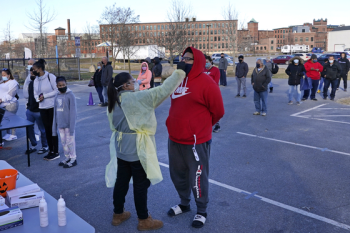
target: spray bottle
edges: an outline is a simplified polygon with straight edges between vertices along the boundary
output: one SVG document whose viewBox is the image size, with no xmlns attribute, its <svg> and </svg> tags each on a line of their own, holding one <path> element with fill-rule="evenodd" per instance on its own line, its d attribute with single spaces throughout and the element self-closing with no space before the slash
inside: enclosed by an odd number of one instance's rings
<svg viewBox="0 0 350 233">
<path fill-rule="evenodd" d="M 64 199 L 63 200 L 62 195 L 60 195 L 60 199 L 59 199 L 57 204 L 58 214 L 58 225 L 61 226 L 65 226 L 66 224 L 66 205 Z"/>
<path fill-rule="evenodd" d="M 39 208 L 40 222 L 40 226 L 43 227 L 47 227 L 49 223 L 48 220 L 48 213 L 47 204 L 43 196 L 39 203 Z"/>
</svg>

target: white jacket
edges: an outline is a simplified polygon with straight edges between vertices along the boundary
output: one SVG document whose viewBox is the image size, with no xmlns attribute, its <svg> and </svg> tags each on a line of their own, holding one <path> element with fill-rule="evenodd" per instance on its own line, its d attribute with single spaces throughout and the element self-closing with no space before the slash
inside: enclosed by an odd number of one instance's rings
<svg viewBox="0 0 350 233">
<path fill-rule="evenodd" d="M 40 94 L 42 93 L 44 97 L 43 101 L 39 103 L 39 109 L 49 109 L 54 107 L 54 100 L 58 90 L 56 84 L 56 76 L 50 73 L 50 75 L 46 70 L 44 75 L 40 77 L 37 77 L 34 81 L 34 95 L 35 99 L 38 99 Z"/>
</svg>

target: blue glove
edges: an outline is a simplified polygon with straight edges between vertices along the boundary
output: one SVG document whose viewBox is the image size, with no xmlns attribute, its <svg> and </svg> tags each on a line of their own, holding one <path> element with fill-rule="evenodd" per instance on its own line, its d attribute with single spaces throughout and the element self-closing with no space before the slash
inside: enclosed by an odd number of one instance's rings
<svg viewBox="0 0 350 233">
<path fill-rule="evenodd" d="M 141 80 L 137 80 L 138 84 L 141 85 L 142 81 Z"/>
</svg>

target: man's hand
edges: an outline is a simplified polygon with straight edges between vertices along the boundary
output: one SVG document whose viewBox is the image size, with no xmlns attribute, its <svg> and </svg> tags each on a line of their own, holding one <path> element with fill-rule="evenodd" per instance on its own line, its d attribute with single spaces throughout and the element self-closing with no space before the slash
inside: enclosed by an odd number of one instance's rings
<svg viewBox="0 0 350 233">
<path fill-rule="evenodd" d="M 313 66 L 310 70 L 314 70 Z"/>
<path fill-rule="evenodd" d="M 244 76 L 241 78 L 246 78 Z"/>
<path fill-rule="evenodd" d="M 91 79 L 93 79 L 93 76 L 91 76 Z"/>
<path fill-rule="evenodd" d="M 41 103 L 44 99 L 44 96 L 42 94 L 39 98 L 39 100 Z"/>
<path fill-rule="evenodd" d="M 326 77 L 326 75 L 323 76 Z"/>
<path fill-rule="evenodd" d="M 314 69 L 318 72 L 319 72 L 319 69 Z"/>
<path fill-rule="evenodd" d="M 186 63 L 184 62 L 179 62 L 177 65 L 177 69 L 179 69 L 185 71 L 186 67 Z"/>
<path fill-rule="evenodd" d="M 226 70 L 223 71 L 226 73 Z"/>
<path fill-rule="evenodd" d="M 254 83 L 251 84 L 254 85 Z"/>
</svg>

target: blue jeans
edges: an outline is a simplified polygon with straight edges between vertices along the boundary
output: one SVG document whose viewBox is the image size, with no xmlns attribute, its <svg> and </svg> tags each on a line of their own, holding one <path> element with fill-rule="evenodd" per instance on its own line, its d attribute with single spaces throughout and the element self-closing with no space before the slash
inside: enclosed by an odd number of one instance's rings
<svg viewBox="0 0 350 233">
<path fill-rule="evenodd" d="M 103 95 L 105 103 L 108 103 L 108 98 L 107 94 L 108 86 L 103 86 Z"/>
<path fill-rule="evenodd" d="M 227 86 L 226 72 L 224 70 L 220 69 L 220 85 Z"/>
<path fill-rule="evenodd" d="M 319 85 L 319 80 L 315 80 L 311 79 L 312 81 L 312 89 L 307 89 L 309 90 L 304 90 L 304 94 L 303 97 L 304 99 L 308 99 L 309 95 L 310 95 L 310 99 L 314 99 L 316 95 L 317 90 Z M 311 96 L 310 94 L 310 90 L 311 90 Z"/>
<path fill-rule="evenodd" d="M 103 88 L 102 86 L 95 86 L 95 88 L 98 94 L 100 101 L 100 103 L 104 103 L 104 98 L 102 94 Z"/>
<path fill-rule="evenodd" d="M 254 91 L 254 99 L 255 107 L 257 112 L 267 113 L 267 101 L 268 91 L 260 92 L 258 92 Z M 262 107 L 261 109 L 260 99 L 262 103 Z"/>
<path fill-rule="evenodd" d="M 321 77 L 319 85 L 318 90 L 323 91 L 323 88 L 324 78 Z"/>
<path fill-rule="evenodd" d="M 300 102 L 301 100 L 301 96 L 300 85 L 289 85 L 289 101 L 292 101 L 294 92 L 294 89 L 296 89 L 297 95 L 297 102 Z"/>
<path fill-rule="evenodd" d="M 26 114 L 27 120 L 33 123 L 36 122 L 41 133 L 41 139 L 42 147 L 46 147 L 48 146 L 47 141 L 45 129 L 41 118 L 40 112 L 33 112 L 27 109 Z M 28 136 L 32 146 L 36 146 L 37 144 L 36 137 L 35 139 L 34 125 L 28 127 Z"/>
<path fill-rule="evenodd" d="M 331 80 L 326 78 L 325 80 L 324 78 L 324 87 L 323 94 L 324 98 L 326 98 L 328 94 L 328 89 L 331 84 L 332 89 L 331 92 L 330 97 L 333 98 L 335 97 L 336 90 L 338 86 L 338 81 L 340 80 L 336 79 Z"/>
</svg>

